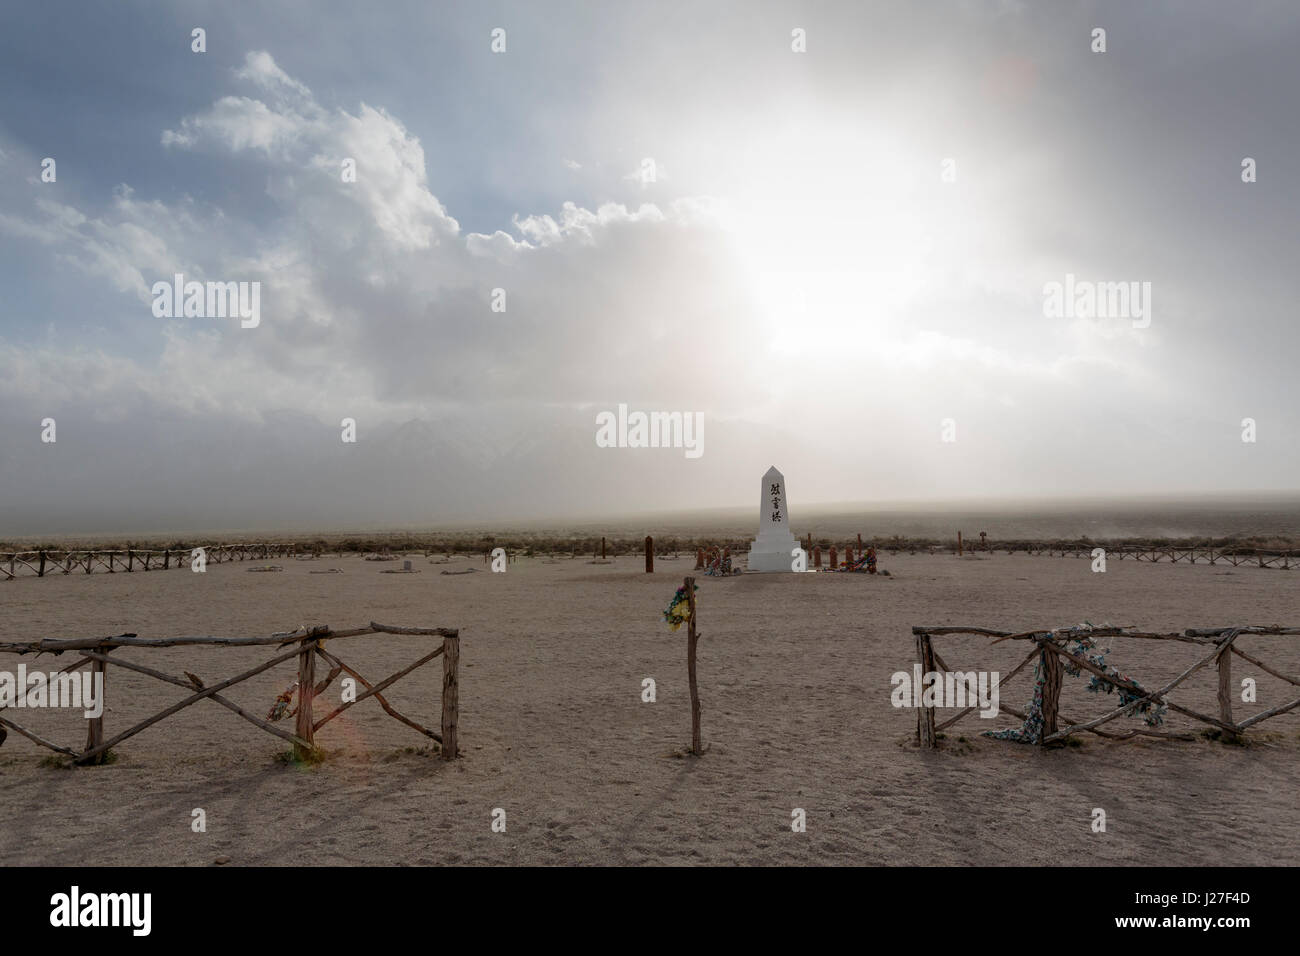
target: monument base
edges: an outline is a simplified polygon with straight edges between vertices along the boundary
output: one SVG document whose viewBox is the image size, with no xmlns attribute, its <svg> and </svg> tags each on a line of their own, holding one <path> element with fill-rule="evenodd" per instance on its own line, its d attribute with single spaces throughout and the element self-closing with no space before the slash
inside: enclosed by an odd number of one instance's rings
<svg viewBox="0 0 1300 956">
<path fill-rule="evenodd" d="M 788 540 L 788 544 L 759 539 L 754 541 L 748 553 L 748 570 L 763 572 L 792 572 L 794 559 L 791 552 L 801 546 L 791 534 Z"/>
</svg>

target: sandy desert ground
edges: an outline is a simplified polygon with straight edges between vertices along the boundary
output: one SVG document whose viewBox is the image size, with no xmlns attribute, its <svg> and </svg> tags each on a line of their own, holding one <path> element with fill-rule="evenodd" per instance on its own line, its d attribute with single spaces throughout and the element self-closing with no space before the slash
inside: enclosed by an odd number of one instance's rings
<svg viewBox="0 0 1300 956">
<path fill-rule="evenodd" d="M 1022 556 L 881 555 L 893 575 L 757 575 L 699 579 L 700 672 L 706 755 L 684 757 L 689 731 L 684 632 L 670 633 L 660 614 L 693 560 L 659 560 L 655 575 L 645 575 L 640 556 L 612 561 L 521 559 L 504 574 L 487 573 L 480 559 L 413 559 L 421 574 L 381 574 L 393 566 L 348 558 L 281 562 L 283 574 L 248 573 L 249 564 L 211 565 L 204 576 L 183 571 L 30 577 L 0 585 L 0 640 L 118 633 L 264 635 L 314 622 L 342 627 L 369 622 L 461 628 L 461 760 L 447 764 L 368 700 L 320 731 L 329 760 L 306 768 L 276 760 L 286 746 L 215 704 L 203 701 L 120 745 L 116 763 L 87 769 L 52 766 L 38 747 L 12 733 L 0 751 L 0 860 L 5 864 L 210 864 L 221 855 L 239 864 L 1298 864 L 1300 854 L 1300 709 L 1263 724 L 1256 746 L 1141 740 L 1118 743 L 1088 737 L 1080 747 L 1048 750 L 980 738 L 981 729 L 1016 725 L 1011 717 L 958 724 L 937 754 L 911 747 L 915 712 L 890 705 L 890 674 L 912 666 L 914 623 L 966 623 L 1019 629 L 1105 621 L 1161 630 L 1232 624 L 1300 623 L 1300 573 L 1255 568 L 1110 562 L 1107 574 L 1091 574 L 1087 560 Z M 190 648 L 115 652 L 174 674 L 189 669 L 210 683 L 272 657 L 273 649 Z M 112 668 L 106 731 L 111 735 L 184 695 L 180 689 Z M 1200 648 L 1184 644 L 1103 640 L 1115 665 L 1152 686 L 1190 665 Z M 331 648 L 373 681 L 420 657 L 428 638 L 380 636 L 341 640 Z M 392 688 L 393 705 L 436 728 L 442 665 L 437 659 Z M 938 647 L 950 665 L 1010 670 L 1025 648 L 949 637 Z M 294 675 L 285 663 L 231 690 L 231 699 L 260 716 Z M 1244 646 L 1283 673 L 1300 674 L 1300 639 L 1257 636 Z M 84 742 L 84 721 L 68 713 L 28 711 L 23 722 L 68 744 Z M 1296 690 L 1237 661 L 1233 676 L 1258 679 L 1259 704 L 1237 704 L 1239 714 L 1276 706 Z M 1083 692 L 1084 680 L 1066 677 L 1062 710 L 1071 717 L 1100 714 L 1114 701 Z M 1175 700 L 1214 713 L 1214 671 L 1202 671 Z M 1003 699 L 1023 709 L 1031 686 L 1022 674 Z M 807 833 L 791 832 L 792 809 L 807 810 Z M 207 833 L 191 832 L 192 809 L 206 810 Z M 1107 811 L 1107 833 L 1092 832 L 1092 809 Z M 657 681 L 657 702 L 640 700 L 645 677 Z M 506 832 L 490 828 L 494 808 L 506 810 Z M 0 669 L 15 670 L 20 658 L 4 653 Z"/>
</svg>

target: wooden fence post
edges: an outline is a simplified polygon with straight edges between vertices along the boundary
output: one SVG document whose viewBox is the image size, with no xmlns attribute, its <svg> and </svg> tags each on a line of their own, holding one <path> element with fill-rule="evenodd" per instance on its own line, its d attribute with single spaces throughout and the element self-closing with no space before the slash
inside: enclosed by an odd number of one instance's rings
<svg viewBox="0 0 1300 956">
<path fill-rule="evenodd" d="M 444 635 L 444 663 L 441 729 L 442 739 L 441 750 L 443 760 L 451 760 L 458 756 L 457 732 L 458 726 L 458 675 L 459 641 L 458 631 L 450 635 Z"/>
<path fill-rule="evenodd" d="M 698 637 L 696 625 L 695 577 L 687 576 L 684 581 L 688 602 L 689 615 L 688 620 L 688 678 L 691 701 L 692 731 L 691 753 L 697 756 L 701 755 L 701 730 L 700 726 L 701 710 L 698 690 L 696 664 L 696 652 Z"/>
<path fill-rule="evenodd" d="M 829 567 L 833 570 L 837 568 L 837 554 L 835 546 L 831 546 L 829 552 Z"/>
<path fill-rule="evenodd" d="M 1043 688 L 1042 705 L 1043 726 L 1041 739 L 1057 732 L 1058 716 L 1062 674 L 1062 666 L 1059 656 L 1044 644 L 1040 649 L 1040 664 L 1043 669 L 1044 684 Z"/>
<path fill-rule="evenodd" d="M 313 639 L 305 638 L 300 642 L 299 667 L 298 671 L 299 697 L 295 735 L 310 745 L 305 748 L 299 744 L 294 744 L 294 758 L 300 761 L 308 759 L 314 747 L 314 737 L 312 707 L 315 688 L 315 649 L 317 645 Z"/>
<path fill-rule="evenodd" d="M 962 533 L 959 529 L 957 532 L 957 555 L 960 556 L 962 555 Z"/>
<path fill-rule="evenodd" d="M 602 560 L 606 560 L 606 539 L 602 535 L 601 544 L 601 554 L 600 556 Z"/>
<path fill-rule="evenodd" d="M 38 577 L 43 577 L 45 572 L 46 556 L 46 552 L 42 549 L 39 554 L 39 564 Z"/>
<path fill-rule="evenodd" d="M 654 548 L 652 536 L 647 535 L 645 539 L 645 553 L 646 573 L 653 573 L 654 569 Z"/>
<path fill-rule="evenodd" d="M 1234 722 L 1232 716 L 1232 701 L 1233 691 L 1231 671 L 1231 650 L 1225 639 L 1217 659 L 1218 679 L 1218 700 L 1220 712 L 1220 718 L 1224 723 L 1232 725 Z M 1236 734 L 1225 732 L 1223 739 L 1227 742 L 1237 742 L 1239 738 Z"/>
<path fill-rule="evenodd" d="M 813 550 L 814 558 L 814 567 L 819 569 L 822 565 L 822 556 L 820 547 L 818 546 Z"/>
<path fill-rule="evenodd" d="M 704 553 L 703 549 L 697 549 L 697 557 L 695 566 L 695 570 L 704 569 Z"/>
<path fill-rule="evenodd" d="M 104 732 L 102 710 L 106 710 L 105 701 L 107 682 L 107 675 L 106 664 L 102 661 L 92 659 L 90 672 L 92 681 L 99 674 L 101 715 L 88 719 L 88 733 L 85 751 L 94 750 L 104 743 Z M 104 763 L 108 752 L 103 752 L 90 759 L 88 763 L 92 765 L 99 765 Z M 111 653 L 112 648 L 103 648 L 103 654 Z"/>
<path fill-rule="evenodd" d="M 922 749 L 937 749 L 937 737 L 935 727 L 935 717 L 933 707 L 922 706 L 918 708 L 916 741 Z M 926 674 L 934 672 L 933 652 L 929 635 L 923 633 L 917 635 L 917 655 L 921 670 L 923 683 Z"/>
</svg>

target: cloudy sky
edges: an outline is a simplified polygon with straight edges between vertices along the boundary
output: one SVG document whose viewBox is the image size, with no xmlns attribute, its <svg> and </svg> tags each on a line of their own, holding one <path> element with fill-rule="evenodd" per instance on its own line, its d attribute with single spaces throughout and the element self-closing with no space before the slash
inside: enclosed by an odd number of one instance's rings
<svg viewBox="0 0 1300 956">
<path fill-rule="evenodd" d="M 775 462 L 798 502 L 1294 490 L 1300 451 L 1295 379 L 1300 142 L 1294 103 L 1300 84 L 1300 8 L 1286 2 L 587 3 L 49 3 L 6 4 L 0 14 L 0 523 L 13 533 L 360 525 L 605 514 L 757 503 L 759 476 Z M 260 322 L 154 315 L 152 286 L 178 273 L 193 281 L 260 282 Z M 703 451 L 596 447 L 596 415 L 619 407 L 703 415 Z M 1044 287 L 1070 274 L 1080 283 L 1151 283 L 1147 318 L 1046 315 Z M 356 419 L 356 442 L 341 441 L 341 419 Z M 193 28 L 204 28 L 206 52 L 193 52 Z M 56 441 L 41 441 L 45 418 L 56 420 Z M 1243 159 L 1254 159 L 1257 182 L 1243 182 Z"/>
</svg>

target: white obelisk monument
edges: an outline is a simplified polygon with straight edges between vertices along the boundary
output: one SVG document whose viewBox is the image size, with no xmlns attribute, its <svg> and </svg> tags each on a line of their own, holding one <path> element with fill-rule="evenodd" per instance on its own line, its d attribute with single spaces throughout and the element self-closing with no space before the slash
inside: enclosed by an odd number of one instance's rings
<svg viewBox="0 0 1300 956">
<path fill-rule="evenodd" d="M 761 492 L 758 537 L 752 542 L 748 557 L 748 569 L 752 571 L 791 572 L 794 559 L 791 552 L 800 546 L 789 529 L 786 488 L 783 475 L 773 466 L 763 475 Z"/>
</svg>

